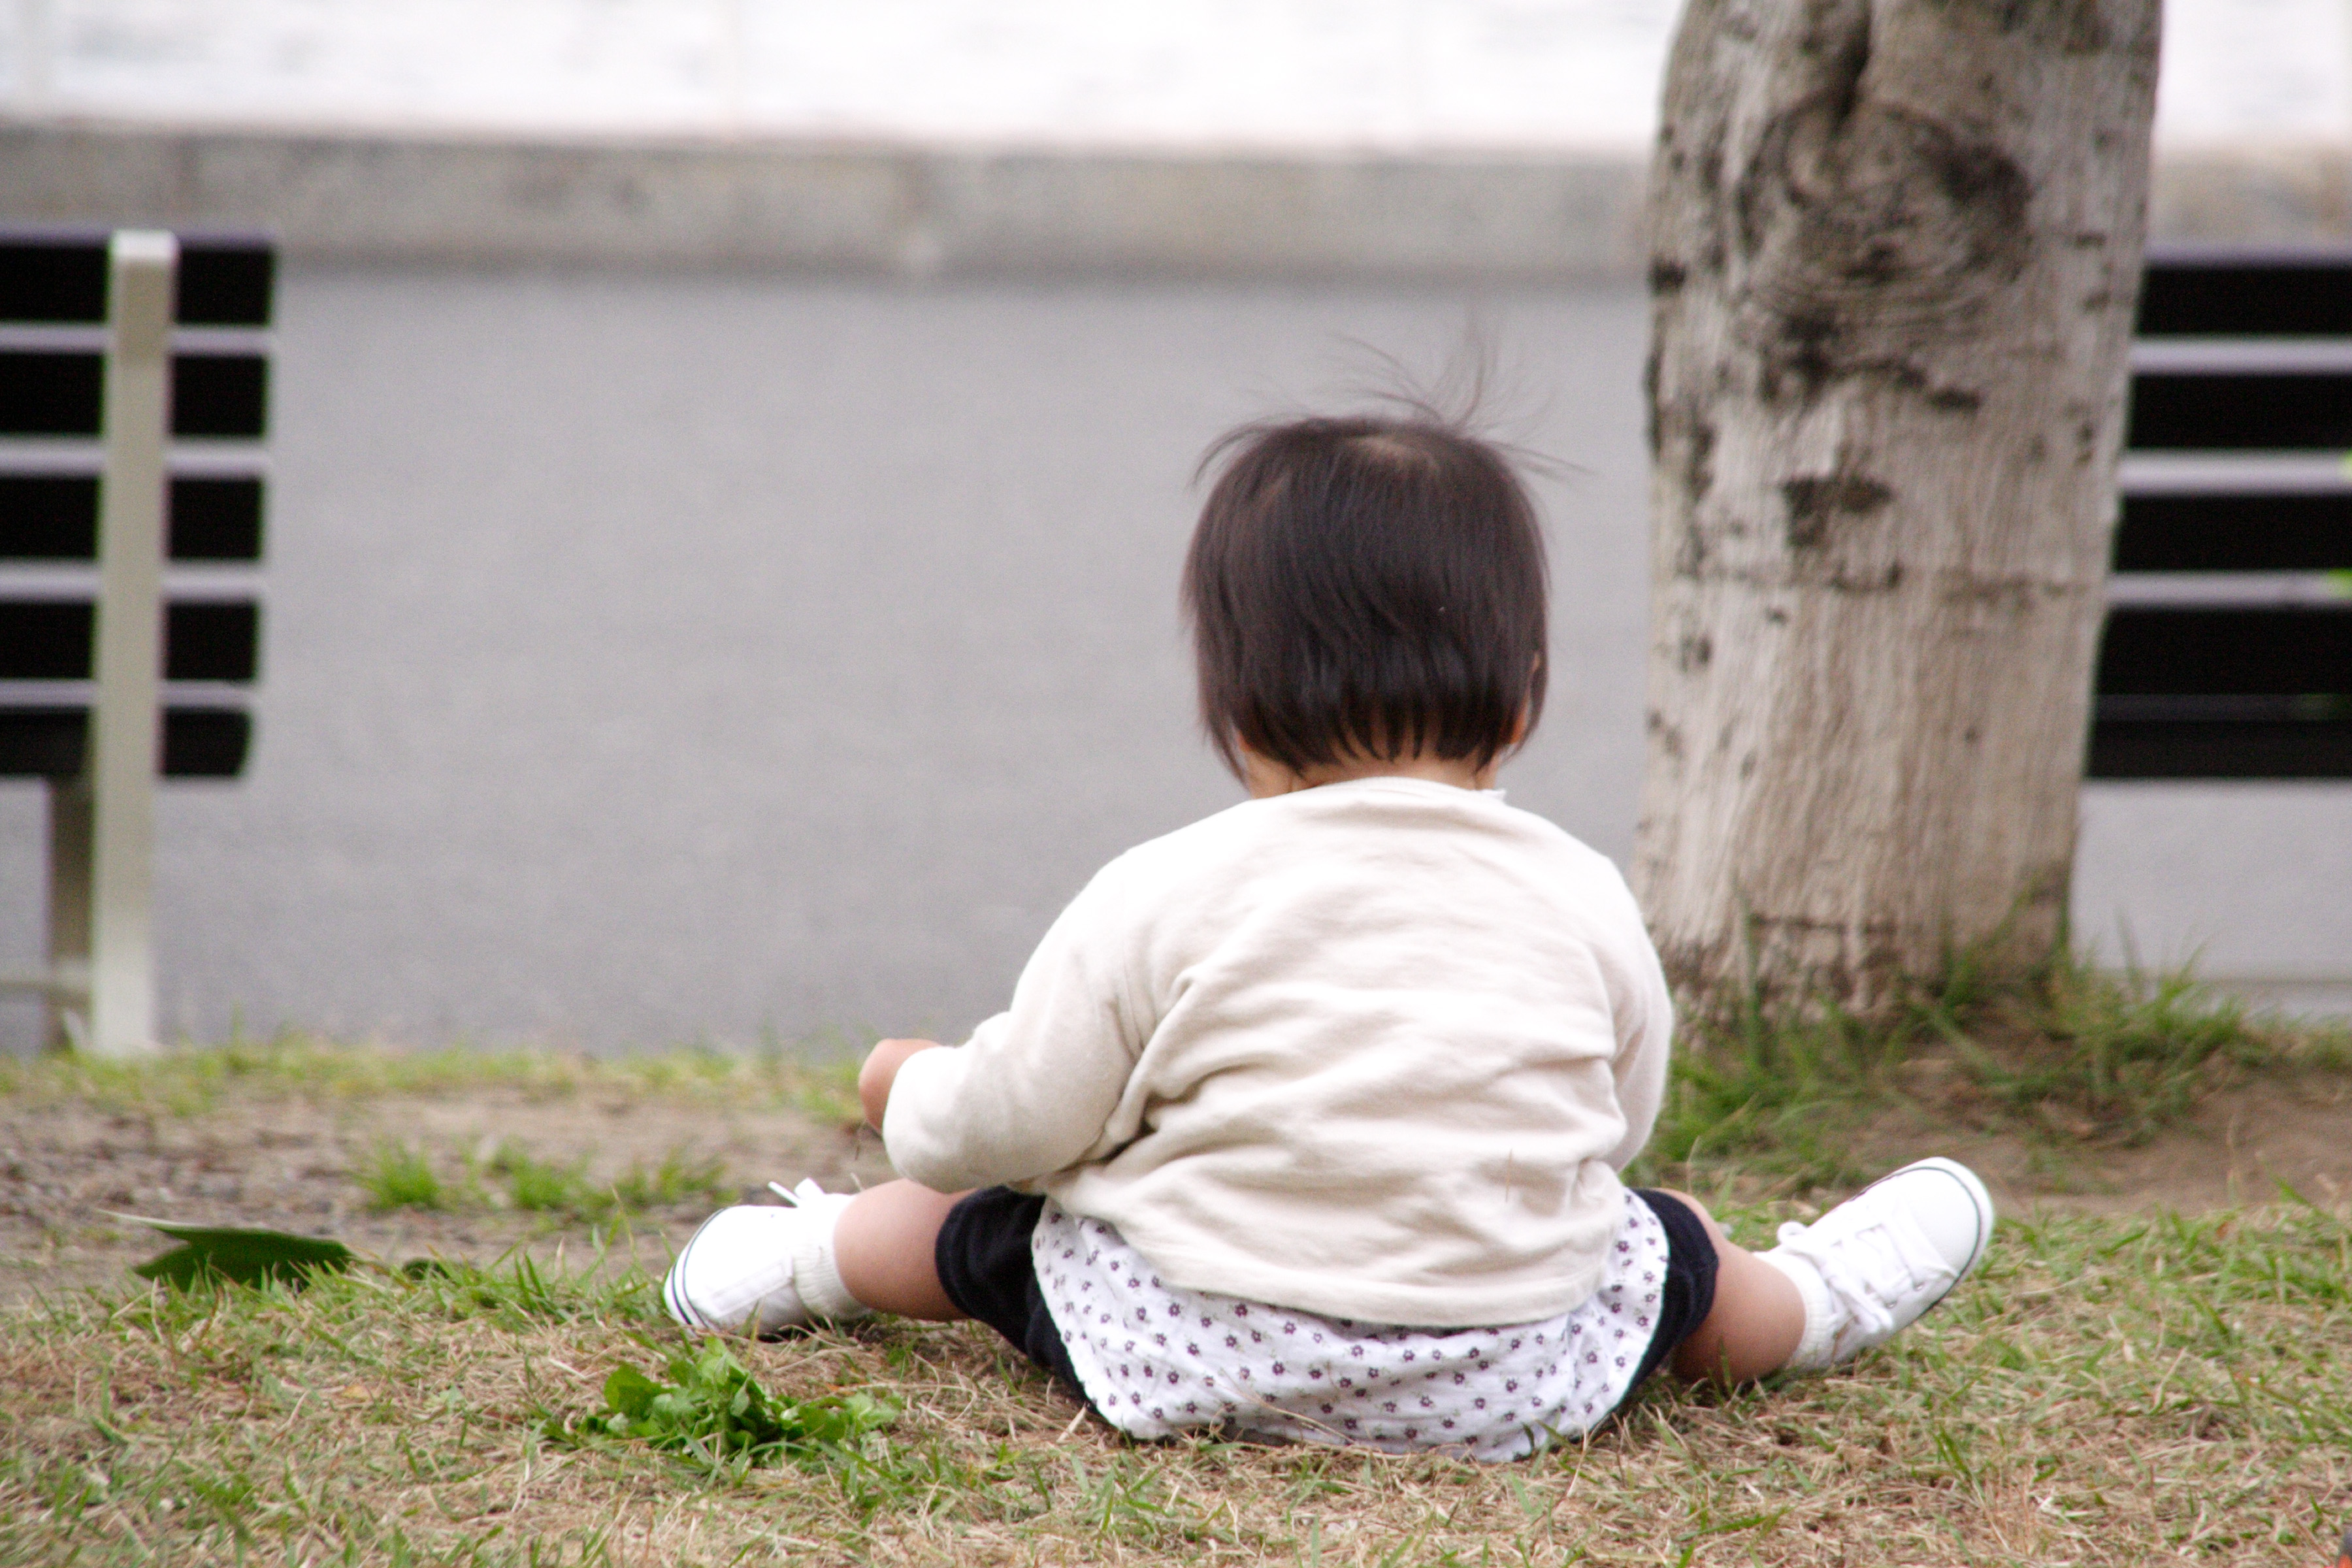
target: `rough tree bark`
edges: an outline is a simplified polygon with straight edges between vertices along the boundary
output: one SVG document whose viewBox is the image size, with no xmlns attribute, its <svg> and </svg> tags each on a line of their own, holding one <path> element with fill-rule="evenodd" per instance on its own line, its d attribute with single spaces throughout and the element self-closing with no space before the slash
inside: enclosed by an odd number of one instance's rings
<svg viewBox="0 0 2352 1568">
<path fill-rule="evenodd" d="M 1672 973 L 1704 989 L 1740 975 L 1752 949 L 1765 982 L 1871 1003 L 1896 973 L 1928 973 L 1954 946 L 1984 942 L 2019 958 L 2046 951 L 2063 925 L 2111 530 L 2129 335 L 2143 247 L 2159 0 L 1688 0 L 1671 54 L 1650 199 L 1654 551 L 1648 758 L 1633 879 Z"/>
</svg>

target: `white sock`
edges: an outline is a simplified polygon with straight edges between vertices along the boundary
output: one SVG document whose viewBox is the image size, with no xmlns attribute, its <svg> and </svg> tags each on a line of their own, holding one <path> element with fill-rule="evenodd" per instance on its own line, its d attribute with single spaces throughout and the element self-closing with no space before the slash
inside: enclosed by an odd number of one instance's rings
<svg viewBox="0 0 2352 1568">
<path fill-rule="evenodd" d="M 1815 1371 L 1831 1366 L 1840 1316 L 1820 1271 L 1811 1261 L 1777 1248 L 1753 1255 L 1780 1271 L 1794 1284 L 1804 1308 L 1804 1328 L 1800 1342 L 1786 1365 L 1789 1370 Z"/>
<path fill-rule="evenodd" d="M 866 1316 L 871 1310 L 852 1295 L 841 1279 L 835 1258 L 833 1228 L 826 1229 L 819 1238 L 804 1243 L 793 1258 L 793 1281 L 803 1306 L 812 1318 L 825 1321 L 845 1321 Z"/>
</svg>

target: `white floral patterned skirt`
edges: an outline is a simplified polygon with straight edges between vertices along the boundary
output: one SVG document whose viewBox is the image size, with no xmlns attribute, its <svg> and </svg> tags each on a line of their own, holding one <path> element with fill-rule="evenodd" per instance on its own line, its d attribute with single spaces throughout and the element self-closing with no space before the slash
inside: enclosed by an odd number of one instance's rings
<svg viewBox="0 0 2352 1568">
<path fill-rule="evenodd" d="M 1209 1428 L 1257 1438 L 1370 1446 L 1390 1451 L 1440 1450 L 1486 1461 L 1519 1458 L 1599 1425 L 1631 1391 L 1658 1325 L 1668 1260 L 1667 1233 L 1648 1204 L 1630 1191 L 1600 1288 L 1583 1303 L 1550 1320 L 1500 1327 L 1456 1329 L 1391 1326 L 1337 1319 L 1167 1285 L 1109 1224 L 1070 1215 L 1048 1200 L 1031 1238 L 1035 1276 L 1085 1393 L 1104 1417 L 1125 1433 L 1148 1439 Z"/>
</svg>

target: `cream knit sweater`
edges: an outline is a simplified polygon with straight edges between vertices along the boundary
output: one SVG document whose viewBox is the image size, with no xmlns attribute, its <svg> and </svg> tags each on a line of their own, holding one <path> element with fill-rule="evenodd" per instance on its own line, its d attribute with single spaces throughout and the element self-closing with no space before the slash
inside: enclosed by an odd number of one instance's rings
<svg viewBox="0 0 2352 1568">
<path fill-rule="evenodd" d="M 1551 824 L 1485 792 L 1384 776 L 1250 801 L 1129 851 L 1104 868 L 1054 923 L 1018 981 L 1010 1010 L 984 1022 L 961 1048 L 919 1052 L 898 1074 L 882 1131 L 899 1172 L 939 1191 L 1009 1183 L 1048 1193 L 1067 1210 L 1110 1222 L 1171 1284 L 1360 1321 L 1395 1325 L 1502 1325 L 1557 1315 L 1591 1294 L 1623 1211 L 1616 1172 L 1647 1139 L 1663 1091 L 1672 1005 L 1638 910 L 1613 865 Z"/>
</svg>

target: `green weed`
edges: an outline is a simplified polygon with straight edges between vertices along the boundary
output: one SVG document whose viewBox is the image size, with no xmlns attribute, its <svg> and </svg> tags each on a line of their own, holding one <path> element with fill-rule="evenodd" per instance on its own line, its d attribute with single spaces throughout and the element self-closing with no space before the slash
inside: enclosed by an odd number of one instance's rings
<svg viewBox="0 0 2352 1568">
<path fill-rule="evenodd" d="M 506 1199 L 509 1207 L 525 1212 L 569 1214 L 582 1209 L 588 1189 L 583 1163 L 564 1166 L 537 1160 L 520 1143 L 510 1140 L 501 1144 L 488 1163 L 488 1173 L 506 1183 Z"/>
<path fill-rule="evenodd" d="M 716 1475 L 740 1472 L 746 1467 L 795 1462 L 815 1464 L 857 1458 L 866 1436 L 892 1424 L 899 1413 L 895 1405 L 862 1392 L 792 1401 L 775 1396 L 716 1339 L 667 1362 L 668 1384 L 659 1383 L 628 1363 L 616 1367 L 604 1381 L 603 1411 L 590 1417 L 544 1420 L 542 1429 L 551 1439 L 578 1443 L 601 1436 L 636 1441 L 685 1457 Z"/>
<path fill-rule="evenodd" d="M 1852 1167 L 1846 1138 L 1855 1121 L 1886 1093 L 1888 1067 L 1903 1047 L 1902 1035 L 1825 1003 L 1807 1011 L 1770 1007 L 1750 988 L 1720 1013 L 1689 1013 L 1681 1021 L 1665 1100 L 1654 1135 L 1636 1169 L 1643 1175 L 1735 1160 L 1827 1185 L 1851 1181 L 1862 1173 Z"/>
<path fill-rule="evenodd" d="M 690 1202 L 713 1203 L 731 1194 L 722 1163 L 716 1160 L 693 1160 L 676 1150 L 652 1167 L 634 1163 L 607 1182 L 592 1179 L 584 1158 L 564 1165 L 539 1159 L 517 1140 L 502 1142 L 479 1170 L 484 1183 L 471 1189 L 480 1203 L 569 1221 L 604 1221 Z M 445 1192 L 443 1206 L 455 1206 Z"/>
<path fill-rule="evenodd" d="M 731 1194 L 721 1164 L 714 1160 L 691 1162 L 681 1152 L 674 1152 L 651 1169 L 633 1164 L 605 1188 L 614 1205 L 625 1212 L 667 1207 L 691 1201 L 715 1201 Z"/>
<path fill-rule="evenodd" d="M 1797 1190 L 1851 1184 L 1871 1173 L 1855 1164 L 1855 1134 L 1891 1104 L 1908 1104 L 1929 1119 L 2102 1145 L 2138 1143 L 2189 1115 L 2204 1097 L 2260 1072 L 2352 1066 L 2352 1034 L 2340 1025 L 2298 1023 L 2255 1012 L 2182 971 L 2112 973 L 2063 948 L 2028 973 L 2000 973 L 1974 952 L 1958 953 L 1938 974 L 1899 984 L 1883 1006 L 1861 1016 L 1822 997 L 1768 998 L 1751 984 L 1682 1010 L 1666 1097 L 1650 1145 L 1634 1168 L 1638 1178 L 1693 1181 L 1705 1167 L 1732 1164 Z"/>
<path fill-rule="evenodd" d="M 587 1268 L 578 1271 L 545 1268 L 527 1253 L 516 1251 L 486 1267 L 436 1258 L 412 1259 L 398 1269 L 398 1277 L 414 1309 L 454 1321 L 481 1320 L 515 1332 L 545 1323 L 668 1324 L 659 1302 L 657 1282 L 635 1267 L 616 1263 L 601 1247 Z"/>
<path fill-rule="evenodd" d="M 1947 1044 L 1977 1092 L 2013 1113 L 2116 1142 L 2139 1142 L 2188 1114 L 2202 1095 L 2252 1070 L 2291 1063 L 2303 1040 L 2277 1020 L 2253 1016 L 2245 1006 L 2180 973 L 2103 972 L 2063 952 L 2021 988 L 1923 995 L 1912 1004 L 1916 1032 Z"/>
<path fill-rule="evenodd" d="M 369 1196 L 371 1206 L 381 1212 L 403 1208 L 439 1210 L 451 1206 L 453 1190 L 443 1182 L 422 1149 L 388 1141 L 379 1144 L 369 1160 L 353 1173 L 356 1182 Z"/>
</svg>

